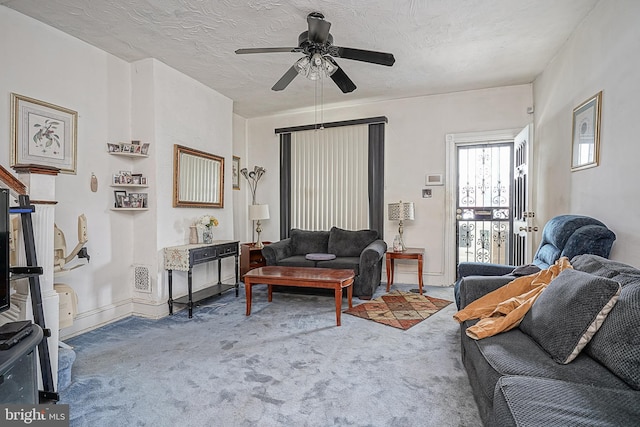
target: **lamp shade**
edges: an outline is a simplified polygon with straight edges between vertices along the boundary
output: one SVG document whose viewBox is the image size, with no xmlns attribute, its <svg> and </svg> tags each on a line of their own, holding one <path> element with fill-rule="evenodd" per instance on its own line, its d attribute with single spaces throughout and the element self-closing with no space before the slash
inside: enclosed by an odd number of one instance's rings
<svg viewBox="0 0 640 427">
<path fill-rule="evenodd" d="M 390 203 L 388 206 L 388 220 L 415 220 L 414 202 L 404 202 L 400 201 L 399 203 Z"/>
<path fill-rule="evenodd" d="M 269 219 L 269 208 L 267 204 L 259 204 L 255 205 L 249 205 L 249 220 L 256 220 Z"/>
</svg>

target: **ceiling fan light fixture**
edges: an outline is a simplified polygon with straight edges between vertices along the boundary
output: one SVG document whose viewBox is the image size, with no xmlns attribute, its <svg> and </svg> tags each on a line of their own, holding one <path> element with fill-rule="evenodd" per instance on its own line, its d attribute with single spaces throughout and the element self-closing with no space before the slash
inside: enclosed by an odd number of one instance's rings
<svg viewBox="0 0 640 427">
<path fill-rule="evenodd" d="M 330 61 L 325 57 L 324 59 L 323 57 L 323 68 L 325 73 L 327 77 L 329 77 L 334 74 L 337 70 L 338 68 L 334 63 Z"/>
<path fill-rule="evenodd" d="M 320 53 L 316 53 L 309 57 L 305 56 L 297 61 L 294 65 L 295 70 L 301 75 L 310 80 L 315 81 L 325 76 L 329 77 L 337 71 L 338 67 L 324 57 Z"/>
<path fill-rule="evenodd" d="M 309 73 L 311 66 L 311 62 L 309 57 L 305 56 L 296 61 L 294 65 L 295 70 L 301 75 L 305 77 L 307 77 Z"/>
</svg>

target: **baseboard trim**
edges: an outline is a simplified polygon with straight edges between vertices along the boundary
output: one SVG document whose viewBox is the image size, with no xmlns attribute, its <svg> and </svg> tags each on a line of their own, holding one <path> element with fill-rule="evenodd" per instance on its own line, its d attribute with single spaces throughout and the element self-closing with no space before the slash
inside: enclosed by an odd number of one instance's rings
<svg viewBox="0 0 640 427">
<path fill-rule="evenodd" d="M 169 314 L 168 304 L 165 302 L 156 302 L 140 299 L 133 298 L 132 303 L 132 315 L 147 318 L 153 319 L 157 319 L 165 317 Z"/>
<path fill-rule="evenodd" d="M 68 339 L 73 337 L 90 331 L 132 315 L 133 307 L 133 303 L 131 299 L 127 299 L 103 307 L 79 314 L 74 320 L 72 325 L 66 328 L 60 330 L 60 340 Z"/>
</svg>

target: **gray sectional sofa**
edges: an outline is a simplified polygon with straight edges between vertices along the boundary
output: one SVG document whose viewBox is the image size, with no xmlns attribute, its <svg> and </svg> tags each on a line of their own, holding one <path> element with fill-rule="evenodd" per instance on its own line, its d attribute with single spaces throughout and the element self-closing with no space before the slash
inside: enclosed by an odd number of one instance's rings
<svg viewBox="0 0 640 427">
<path fill-rule="evenodd" d="M 465 329 L 478 321 L 469 320 L 461 324 L 462 361 L 467 371 L 483 423 L 487 426 L 640 426 L 640 269 L 594 255 L 579 255 L 570 260 L 573 267 L 560 273 L 540 295 L 518 327 L 509 331 L 475 341 L 465 334 Z M 473 276 L 465 278 L 460 285 L 461 306 L 464 307 L 481 296 L 507 283 L 513 278 Z M 608 304 L 613 306 L 595 334 L 581 351 L 579 339 L 594 322 L 596 314 Z M 578 355 L 567 363 L 569 352 L 574 356 L 577 349 Z"/>
<path fill-rule="evenodd" d="M 378 232 L 374 230 L 363 230 L 353 231 L 332 227 L 330 231 L 308 231 L 296 229 L 292 229 L 288 238 L 265 246 L 262 251 L 267 265 L 273 265 L 299 267 L 312 267 L 342 269 L 353 269 L 355 273 L 353 288 L 353 295 L 363 299 L 370 299 L 381 282 L 382 261 L 386 252 L 387 246 L 385 242 L 379 238 Z M 309 254 L 330 254 L 335 255 L 335 259 L 326 260 L 308 259 L 309 258 L 322 258 L 322 256 L 314 257 Z"/>
</svg>

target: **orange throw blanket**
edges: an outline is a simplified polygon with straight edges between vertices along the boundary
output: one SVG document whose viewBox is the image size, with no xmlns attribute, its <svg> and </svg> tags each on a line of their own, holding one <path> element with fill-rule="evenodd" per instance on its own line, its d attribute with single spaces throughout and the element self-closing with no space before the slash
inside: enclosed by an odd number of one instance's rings
<svg viewBox="0 0 640 427">
<path fill-rule="evenodd" d="M 459 323 L 469 319 L 481 319 L 474 325 L 466 329 L 466 334 L 473 339 L 482 339 L 517 327 L 537 298 L 547 285 L 564 270 L 572 267 L 567 257 L 563 257 L 547 269 L 534 274 L 517 278 L 498 289 L 474 301 L 453 316 Z"/>
</svg>

